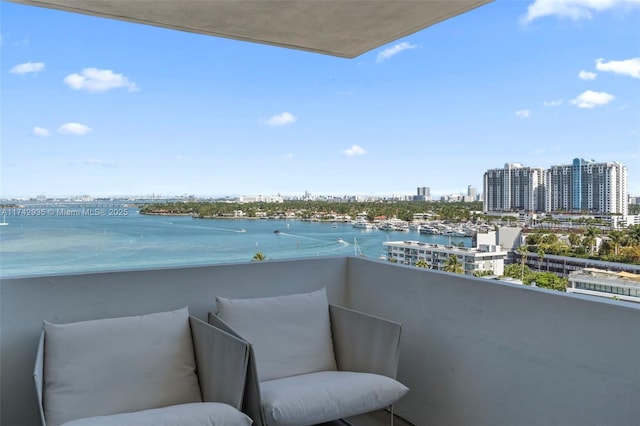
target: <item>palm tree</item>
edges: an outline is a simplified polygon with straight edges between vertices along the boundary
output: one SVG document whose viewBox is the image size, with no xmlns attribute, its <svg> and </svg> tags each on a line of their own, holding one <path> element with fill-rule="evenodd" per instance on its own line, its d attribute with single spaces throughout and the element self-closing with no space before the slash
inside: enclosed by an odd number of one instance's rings
<svg viewBox="0 0 640 426">
<path fill-rule="evenodd" d="M 631 225 L 627 230 L 627 235 L 632 245 L 636 244 L 640 244 L 640 225 Z"/>
<path fill-rule="evenodd" d="M 445 263 L 444 270 L 448 272 L 451 272 L 460 274 L 464 273 L 464 269 L 462 264 L 459 261 L 456 255 L 449 255 Z"/>
<path fill-rule="evenodd" d="M 542 246 L 538 246 L 537 252 L 538 260 L 538 270 L 540 273 L 541 269 L 542 262 L 545 256 L 545 251 L 543 247 Z"/>
<path fill-rule="evenodd" d="M 429 266 L 425 259 L 418 259 L 420 260 L 416 261 L 415 266 L 421 268 L 429 268 Z"/>
<path fill-rule="evenodd" d="M 526 246 L 525 245 L 521 245 L 516 251 L 520 255 L 521 259 L 521 281 L 523 281 L 524 277 L 524 269 L 528 252 L 528 250 Z"/>
<path fill-rule="evenodd" d="M 258 252 L 253 256 L 252 261 L 263 261 L 267 259 L 267 256 L 262 252 Z"/>
<path fill-rule="evenodd" d="M 572 248 L 579 245 L 580 243 L 580 237 L 578 234 L 574 233 L 570 233 L 568 237 L 569 243 L 570 243 Z"/>
<path fill-rule="evenodd" d="M 597 228 L 592 226 L 588 226 L 584 232 L 583 245 L 590 247 L 590 253 L 593 257 L 594 247 L 597 241 L 596 238 L 600 233 L 600 230 Z"/>
<path fill-rule="evenodd" d="M 608 236 L 611 241 L 614 245 L 614 252 L 617 257 L 618 254 L 618 250 L 619 246 L 624 239 L 626 237 L 624 232 L 617 230 L 615 230 L 608 233 Z"/>
</svg>

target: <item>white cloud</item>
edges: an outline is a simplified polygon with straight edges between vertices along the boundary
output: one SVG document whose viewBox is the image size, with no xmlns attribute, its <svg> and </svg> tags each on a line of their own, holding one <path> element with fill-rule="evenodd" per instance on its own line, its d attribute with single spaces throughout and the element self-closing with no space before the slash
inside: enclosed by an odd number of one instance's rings
<svg viewBox="0 0 640 426">
<path fill-rule="evenodd" d="M 417 45 L 413 45 L 407 42 L 404 42 L 397 44 L 392 47 L 386 49 L 379 53 L 376 59 L 376 62 L 380 63 L 405 50 L 412 49 L 418 47 Z"/>
<path fill-rule="evenodd" d="M 342 151 L 343 154 L 350 157 L 359 155 L 363 155 L 367 153 L 366 152 L 363 148 L 359 146 L 354 144 L 352 147 Z"/>
<path fill-rule="evenodd" d="M 530 110 L 526 109 L 524 110 L 519 110 L 515 112 L 515 115 L 521 118 L 526 118 L 530 116 L 531 112 Z"/>
<path fill-rule="evenodd" d="M 15 74 L 19 74 L 21 75 L 29 73 L 37 73 L 41 71 L 45 70 L 45 64 L 41 62 L 34 63 L 30 62 L 26 62 L 15 66 L 8 72 Z"/>
<path fill-rule="evenodd" d="M 546 107 L 555 107 L 560 106 L 563 102 L 562 98 L 557 100 L 551 101 L 547 101 L 543 102 L 543 105 Z"/>
<path fill-rule="evenodd" d="M 34 136 L 41 137 L 47 137 L 50 135 L 50 131 L 48 129 L 39 127 L 34 127 L 33 131 L 32 129 L 32 133 Z"/>
<path fill-rule="evenodd" d="M 605 63 L 602 58 L 596 60 L 596 69 L 600 71 L 609 72 L 630 76 L 634 78 L 640 78 L 640 57 L 625 60 L 617 61 L 610 61 Z"/>
<path fill-rule="evenodd" d="M 572 105 L 575 105 L 580 108 L 593 108 L 599 106 L 606 105 L 614 99 L 614 96 L 605 92 L 596 92 L 589 90 L 582 93 L 576 98 L 570 101 Z"/>
<path fill-rule="evenodd" d="M 561 18 L 568 18 L 572 20 L 589 19 L 593 18 L 593 13 L 616 8 L 628 8 L 640 6 L 640 0 L 536 0 L 528 6 L 527 13 L 522 19 L 523 23 L 528 23 L 538 18 L 549 16 L 557 16 Z"/>
<path fill-rule="evenodd" d="M 593 80 L 597 77 L 597 73 L 590 72 L 582 70 L 582 71 L 579 72 L 578 77 L 583 80 Z"/>
<path fill-rule="evenodd" d="M 101 93 L 112 89 L 125 88 L 130 92 L 139 90 L 136 84 L 128 80 L 128 78 L 121 74 L 117 74 L 110 70 L 93 68 L 84 68 L 80 74 L 74 73 L 65 77 L 64 82 L 70 87 L 75 90 L 85 90 L 94 93 Z"/>
<path fill-rule="evenodd" d="M 292 160 L 294 158 L 294 154 L 292 153 L 287 153 L 284 157 L 285 160 Z"/>
<path fill-rule="evenodd" d="M 293 123 L 298 119 L 292 114 L 288 112 L 284 112 L 273 116 L 266 121 L 269 126 L 281 126 Z"/>
<path fill-rule="evenodd" d="M 85 125 L 78 123 L 73 122 L 69 122 L 59 127 L 58 132 L 62 134 L 73 135 L 84 135 L 91 132 L 91 128 Z"/>
</svg>

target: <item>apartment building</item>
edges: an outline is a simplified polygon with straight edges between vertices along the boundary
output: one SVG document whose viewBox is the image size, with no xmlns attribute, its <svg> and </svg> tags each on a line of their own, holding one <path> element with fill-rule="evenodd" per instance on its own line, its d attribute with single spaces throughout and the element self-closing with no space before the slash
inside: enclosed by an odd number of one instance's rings
<svg viewBox="0 0 640 426">
<path fill-rule="evenodd" d="M 418 187 L 417 190 L 417 196 L 414 198 L 418 201 L 430 201 L 432 200 L 430 191 L 430 187 Z"/>
<path fill-rule="evenodd" d="M 483 189 L 484 193 L 483 206 L 485 212 L 491 211 L 508 212 L 524 210 L 529 211 L 543 211 L 545 206 L 544 185 L 544 169 L 536 167 L 526 167 L 519 163 L 506 163 L 503 168 L 491 169 L 485 172 L 483 179 Z"/>
<path fill-rule="evenodd" d="M 628 200 L 627 193 L 628 181 L 627 168 L 619 162 L 597 162 L 576 157 L 570 165 L 554 165 L 547 169 L 526 167 L 518 163 L 507 163 L 503 168 L 487 170 L 484 175 L 484 197 L 483 206 L 485 212 L 514 212 L 518 211 L 533 212 L 584 212 L 590 214 L 613 214 L 628 215 Z"/>
<path fill-rule="evenodd" d="M 463 265 L 464 273 L 470 275 L 477 271 L 485 272 L 489 271 L 496 275 L 502 275 L 504 271 L 504 261 L 508 253 L 496 245 L 482 244 L 474 248 L 434 244 L 417 241 L 390 241 L 382 243 L 387 249 L 387 259 L 410 265 L 414 265 L 421 260 L 425 261 L 429 268 L 436 270 L 444 270 L 448 258 L 452 255 L 458 258 L 459 263 Z"/>
<path fill-rule="evenodd" d="M 560 211 L 580 211 L 592 213 L 612 213 L 628 215 L 627 181 L 628 183 L 627 168 L 618 162 L 606 162 L 598 163 L 593 160 L 588 160 L 577 158 L 569 165 L 559 165 L 551 166 L 546 172 L 547 196 L 545 210 L 549 212 Z"/>
</svg>

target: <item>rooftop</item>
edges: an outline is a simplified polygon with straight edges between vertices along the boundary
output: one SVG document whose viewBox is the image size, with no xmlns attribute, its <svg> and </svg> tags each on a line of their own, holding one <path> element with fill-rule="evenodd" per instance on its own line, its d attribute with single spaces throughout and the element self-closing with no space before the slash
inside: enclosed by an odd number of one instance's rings
<svg viewBox="0 0 640 426">
<path fill-rule="evenodd" d="M 593 268 L 586 268 L 584 269 L 570 272 L 569 278 L 573 279 L 581 277 L 592 277 L 600 279 L 620 281 L 624 282 L 628 285 L 640 286 L 640 274 L 636 274 L 623 271 L 618 272 L 616 271 L 611 271 Z"/>
</svg>

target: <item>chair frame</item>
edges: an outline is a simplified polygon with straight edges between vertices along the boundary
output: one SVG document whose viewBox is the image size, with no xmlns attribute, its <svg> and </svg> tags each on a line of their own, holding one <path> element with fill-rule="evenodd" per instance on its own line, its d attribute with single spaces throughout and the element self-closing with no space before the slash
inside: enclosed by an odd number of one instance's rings
<svg viewBox="0 0 640 426">
<path fill-rule="evenodd" d="M 330 304 L 329 309 L 333 347 L 338 371 L 347 371 L 378 374 L 396 379 L 399 356 L 399 345 L 402 326 L 398 323 L 350 309 Z M 255 357 L 253 346 L 249 344 L 250 349 L 248 370 L 246 380 L 245 395 L 242 411 L 252 418 L 256 426 L 267 426 L 266 416 L 263 410 Z M 244 339 L 218 316 L 214 312 L 209 312 L 208 323 L 218 328 L 241 339 Z M 393 424 L 393 410 L 391 406 L 391 424 Z"/>
<path fill-rule="evenodd" d="M 225 403 L 238 410 L 242 409 L 250 352 L 250 348 L 247 342 L 233 335 L 190 315 L 189 319 L 196 365 L 196 372 L 203 402 L 216 402 Z M 44 350 L 46 342 L 46 336 L 43 328 L 38 346 L 33 374 L 42 426 L 46 426 L 43 401 L 44 390 Z"/>
</svg>

